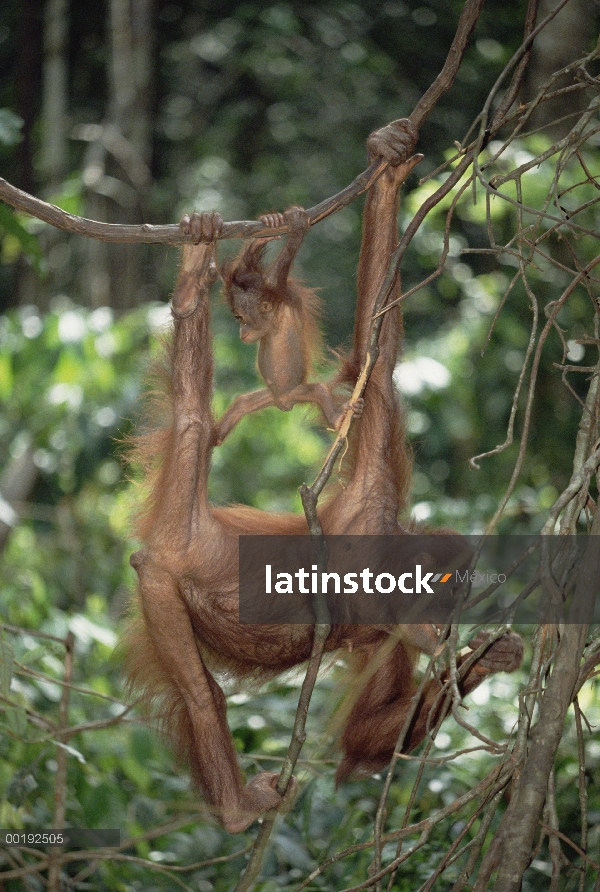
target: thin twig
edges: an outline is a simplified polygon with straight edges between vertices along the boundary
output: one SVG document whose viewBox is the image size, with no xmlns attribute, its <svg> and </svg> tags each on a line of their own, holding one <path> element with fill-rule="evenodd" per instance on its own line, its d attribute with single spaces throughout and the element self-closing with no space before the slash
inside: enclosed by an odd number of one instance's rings
<svg viewBox="0 0 600 892">
<path fill-rule="evenodd" d="M 56 753 L 56 773 L 54 785 L 54 807 L 52 819 L 52 829 L 60 830 L 65 828 L 67 784 L 67 752 L 64 747 L 58 745 Z M 66 638 L 64 679 L 66 683 L 63 687 L 59 709 L 59 721 L 61 736 L 68 739 L 69 727 L 69 713 L 70 683 L 72 678 L 75 637 L 70 631 Z M 49 892 L 58 892 L 60 884 L 60 875 L 63 853 L 60 848 L 54 848 L 49 855 L 48 886 Z"/>
</svg>

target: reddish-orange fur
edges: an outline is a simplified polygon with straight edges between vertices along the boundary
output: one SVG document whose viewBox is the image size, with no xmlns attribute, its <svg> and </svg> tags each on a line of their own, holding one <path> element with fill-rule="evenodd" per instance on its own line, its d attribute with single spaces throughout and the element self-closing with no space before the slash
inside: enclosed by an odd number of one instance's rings
<svg viewBox="0 0 600 892">
<path fill-rule="evenodd" d="M 302 515 L 272 515 L 242 506 L 215 509 L 207 500 L 207 480 L 216 424 L 210 410 L 213 359 L 209 326 L 209 268 L 213 245 L 185 246 L 173 307 L 185 307 L 186 317 L 175 318 L 166 426 L 137 441 L 137 456 L 149 470 L 150 496 L 138 522 L 138 534 L 145 546 L 131 558 L 139 577 L 138 611 L 123 640 L 129 683 L 161 717 L 165 729 L 215 813 L 230 832 L 238 832 L 282 799 L 275 790 L 276 774 L 263 772 L 244 785 L 227 725 L 225 698 L 212 673 L 243 679 L 262 679 L 306 661 L 311 649 L 312 626 L 243 625 L 238 622 L 238 535 L 243 534 L 307 534 L 306 520 Z M 381 331 L 380 355 L 366 389 L 364 412 L 355 432 L 351 464 L 346 482 L 319 511 L 325 534 L 404 534 L 397 515 L 404 508 L 410 473 L 410 459 L 404 444 L 402 415 L 392 381 L 401 329 L 400 310 L 388 312 Z M 420 648 L 432 653 L 437 640 L 431 627 L 335 626 L 326 644 L 327 652 L 351 646 L 356 697 L 340 741 L 344 755 L 337 780 L 378 770 L 390 760 L 414 690 L 413 669 Z M 395 159 L 398 166 L 389 168 L 371 190 L 366 202 L 358 280 L 359 293 L 353 354 L 345 373 L 352 381 L 364 355 L 372 307 L 396 241 L 397 190 L 414 164 Z M 523 649 L 516 635 L 497 641 L 468 672 L 460 685 L 465 694 L 492 671 L 516 669 Z M 427 688 L 407 738 L 405 750 L 416 746 L 426 734 L 428 719 L 442 718 L 444 710 L 438 705 L 434 717 L 429 713 L 442 687 L 436 679 Z M 406 123 L 397 122 L 371 136 L 371 152 L 399 140 L 411 146 Z"/>
<path fill-rule="evenodd" d="M 321 353 L 321 341 L 318 321 L 320 306 L 316 294 L 289 275 L 296 255 L 302 243 L 310 222 L 307 212 L 295 205 L 281 214 L 267 214 L 260 219 L 267 226 L 288 225 L 289 233 L 284 246 L 268 268 L 263 263 L 265 243 L 251 242 L 233 262 L 224 265 L 222 274 L 225 294 L 233 314 L 240 324 L 240 338 L 247 343 L 258 343 L 257 365 L 267 388 L 238 395 L 219 421 L 216 440 L 219 444 L 245 415 L 273 405 L 287 411 L 298 403 L 314 403 L 319 406 L 329 425 L 336 430 L 340 428 L 347 410 L 351 409 L 355 416 L 361 416 L 363 399 L 337 406 L 329 385 L 318 382 L 309 383 L 313 363 Z M 197 216 L 194 225 L 201 224 L 202 218 Z"/>
<path fill-rule="evenodd" d="M 322 313 L 321 302 L 314 291 L 306 287 L 295 277 L 287 277 L 282 287 L 273 287 L 268 284 L 263 259 L 268 242 L 264 241 L 254 240 L 243 250 L 235 260 L 223 264 L 221 270 L 225 296 L 233 312 L 232 285 L 242 290 L 258 293 L 274 306 L 285 304 L 293 308 L 300 318 L 302 328 L 306 335 L 301 344 L 307 375 L 311 374 L 314 365 L 322 356 L 322 338 L 318 322 Z"/>
</svg>

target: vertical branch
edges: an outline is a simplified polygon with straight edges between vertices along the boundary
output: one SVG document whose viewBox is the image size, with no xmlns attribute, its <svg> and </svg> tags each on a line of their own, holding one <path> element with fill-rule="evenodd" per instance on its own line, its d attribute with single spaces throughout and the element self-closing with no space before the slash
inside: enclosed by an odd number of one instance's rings
<svg viewBox="0 0 600 892">
<path fill-rule="evenodd" d="M 311 655 L 306 673 L 302 685 L 290 743 L 276 789 L 283 796 L 287 790 L 296 763 L 306 738 L 305 727 L 311 698 L 317 678 L 325 643 L 331 627 L 327 624 L 319 623 L 315 625 Z M 264 817 L 256 838 L 247 867 L 233 892 L 247 892 L 258 877 L 266 849 L 278 812 L 273 808 Z"/>
<path fill-rule="evenodd" d="M 325 596 L 317 592 L 314 602 L 316 621 L 314 628 L 311 654 L 301 689 L 290 742 L 276 788 L 280 795 L 285 795 L 292 777 L 295 766 L 306 738 L 306 724 L 310 702 L 320 667 L 326 641 L 331 629 L 330 618 Z M 274 809 L 265 815 L 257 835 L 247 867 L 233 892 L 247 892 L 258 877 L 266 849 L 278 812 Z M 300 488 L 300 492 L 311 539 L 311 546 L 320 572 L 325 571 L 327 564 L 327 548 L 316 510 L 318 496 L 304 483 Z"/>
<path fill-rule="evenodd" d="M 120 129 L 127 124 L 128 115 L 133 111 L 136 96 L 135 85 L 136 81 L 133 66 L 132 51 L 132 30 L 130 0 L 110 0 L 111 63 L 109 69 L 109 79 L 111 95 L 111 110 L 110 115 Z"/>
<path fill-rule="evenodd" d="M 586 784 L 585 757 L 585 749 L 583 736 L 582 719 L 582 713 L 577 696 L 574 701 L 574 712 L 577 737 L 578 759 L 578 784 L 580 809 L 581 831 L 580 845 L 583 852 L 586 853 L 588 845 L 588 804 Z M 584 892 L 588 862 L 584 858 L 581 868 L 581 873 L 579 887 L 579 892 Z"/>
<path fill-rule="evenodd" d="M 52 823 L 53 829 L 58 830 L 65 828 L 68 753 L 63 746 L 57 745 L 56 761 L 57 765 L 54 789 L 54 805 Z M 69 717 L 69 704 L 73 667 L 73 659 L 75 640 L 73 633 L 69 632 L 65 641 L 65 662 L 64 679 L 59 710 L 59 728 L 57 732 L 57 737 L 60 743 L 64 743 L 68 739 Z M 62 862 L 60 849 L 53 849 L 49 857 L 48 888 L 49 892 L 59 892 L 61 887 L 60 880 L 60 873 Z"/>
<path fill-rule="evenodd" d="M 580 660 L 585 644 L 588 625 L 567 624 L 563 628 L 553 668 L 540 705 L 539 720 L 532 733 L 530 750 L 525 760 L 518 790 L 514 797 L 515 805 L 511 810 L 512 819 L 504 834 L 499 851 L 499 870 L 494 892 L 519 892 L 523 875 L 528 866 L 535 834 L 546 797 L 549 777 L 552 770 L 557 749 L 563 732 L 564 722 L 578 676 Z"/>
<path fill-rule="evenodd" d="M 67 67 L 66 63 L 68 22 L 68 0 L 50 0 L 46 5 L 44 16 L 44 80 L 43 87 L 41 164 L 47 187 L 54 188 L 60 183 L 66 171 L 67 145 L 66 133 L 67 121 Z"/>
<path fill-rule="evenodd" d="M 442 96 L 451 87 L 462 61 L 465 51 L 482 9 L 484 0 L 467 0 L 461 13 L 454 38 L 441 71 L 415 107 L 409 118 L 415 126 L 419 130 L 427 117 Z"/>
<path fill-rule="evenodd" d="M 576 440 L 573 470 L 575 474 L 579 473 L 592 452 L 597 439 L 600 416 L 600 360 L 590 382 Z M 578 520 L 587 498 L 587 488 L 582 488 L 581 492 L 567 506 L 561 519 L 561 533 L 575 534 Z"/>
<path fill-rule="evenodd" d="M 285 792 L 295 764 L 305 739 L 305 726 L 310 700 L 318 672 L 324 648 L 331 626 L 325 599 L 317 595 L 315 605 L 317 621 L 315 625 L 312 650 L 299 701 L 292 738 L 277 788 L 280 793 Z M 435 106 L 442 94 L 450 88 L 460 65 L 468 42 L 483 6 L 483 0 L 467 0 L 457 26 L 457 31 L 442 71 L 414 110 L 411 119 L 418 129 Z M 334 468 L 336 459 L 345 447 L 352 420 L 352 413 L 348 412 L 322 468 L 311 487 L 303 483 L 300 492 L 308 527 L 316 552 L 317 562 L 320 568 L 326 567 L 327 554 L 322 529 L 317 512 L 318 499 Z M 352 396 L 352 401 L 362 396 L 379 354 L 379 337 L 384 315 L 379 315 L 392 291 L 404 251 L 394 252 L 375 304 L 367 354 Z M 266 816 L 259 831 L 248 866 L 234 892 L 246 892 L 257 877 L 275 818 L 275 811 Z M 450 177 L 458 179 L 463 174 L 461 170 Z"/>
<path fill-rule="evenodd" d="M 539 706 L 539 719 L 532 733 L 529 751 L 524 763 L 517 790 L 510 803 L 511 820 L 504 825 L 497 856 L 499 867 L 495 892 L 518 892 L 524 873 L 528 866 L 536 828 L 544 805 L 550 773 L 553 769 L 556 752 L 561 739 L 567 710 L 577 689 L 581 661 L 588 629 L 588 624 L 569 623 L 560 627 L 560 637 L 551 672 Z M 585 602 L 586 594 L 595 590 L 598 574 L 596 554 L 598 545 L 592 541 L 589 554 L 582 562 L 574 597 Z M 600 507 L 597 507 L 591 531 L 592 540 L 600 534 Z"/>
<path fill-rule="evenodd" d="M 531 49 L 532 43 L 529 39 L 533 32 L 537 18 L 540 0 L 529 0 L 525 21 L 524 34 L 525 50 L 516 67 L 510 84 L 492 118 L 491 129 L 493 130 L 500 126 L 520 92 L 531 57 Z"/>
</svg>

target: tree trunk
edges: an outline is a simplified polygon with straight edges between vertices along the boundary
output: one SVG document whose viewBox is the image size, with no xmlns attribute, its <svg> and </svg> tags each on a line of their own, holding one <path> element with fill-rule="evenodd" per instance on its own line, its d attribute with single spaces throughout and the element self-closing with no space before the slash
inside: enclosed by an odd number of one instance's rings
<svg viewBox="0 0 600 892">
<path fill-rule="evenodd" d="M 101 126 L 93 129 L 93 137 L 87 154 L 84 181 L 90 190 L 87 212 L 90 217 L 110 222 L 129 223 L 144 223 L 144 208 L 151 181 L 149 162 L 151 153 L 150 94 L 152 55 L 151 22 L 152 0 L 110 0 L 108 31 L 110 37 L 109 100 L 107 118 Z M 152 272 L 147 249 L 140 251 L 139 246 L 114 246 L 90 242 L 87 246 L 87 270 L 84 281 L 86 302 L 93 306 L 107 304 L 120 311 L 139 305 L 153 291 L 148 288 Z"/>
<path fill-rule="evenodd" d="M 591 50 L 596 30 L 596 12 L 590 0 L 571 0 L 566 5 L 537 36 L 533 44 L 532 57 L 525 89 L 525 101 L 532 100 L 548 82 L 553 74 Z M 535 110 L 530 120 L 532 128 L 551 124 L 566 115 L 572 115 L 565 121 L 554 125 L 546 131 L 554 141 L 568 132 L 577 116 L 587 104 L 586 96 L 579 90 L 575 93 L 569 93 L 543 103 Z M 541 0 L 538 18 L 538 23 L 546 17 L 556 5 L 555 0 Z M 553 81 L 552 91 L 573 82 L 573 73 Z"/>
<path fill-rule="evenodd" d="M 67 64 L 66 60 L 68 29 L 68 9 L 67 0 L 48 0 L 45 12 L 44 27 L 44 57 L 42 123 L 41 170 L 45 178 L 45 187 L 53 190 L 58 187 L 67 171 L 67 105 Z"/>
</svg>

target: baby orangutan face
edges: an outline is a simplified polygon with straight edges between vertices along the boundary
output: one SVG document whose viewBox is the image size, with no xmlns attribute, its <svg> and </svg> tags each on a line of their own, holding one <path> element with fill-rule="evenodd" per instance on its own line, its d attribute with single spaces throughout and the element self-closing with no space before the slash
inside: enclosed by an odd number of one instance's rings
<svg viewBox="0 0 600 892">
<path fill-rule="evenodd" d="M 240 327 L 240 337 L 243 342 L 249 344 L 256 343 L 272 329 L 275 313 L 273 305 L 269 301 L 263 300 L 258 292 L 252 291 L 246 291 L 233 286 L 230 293 L 232 312 Z"/>
</svg>

